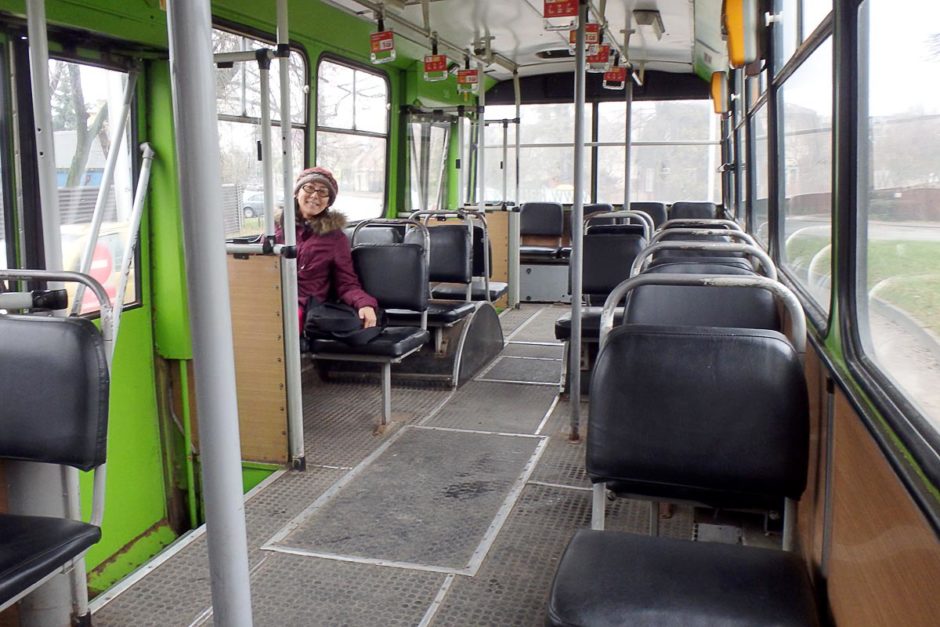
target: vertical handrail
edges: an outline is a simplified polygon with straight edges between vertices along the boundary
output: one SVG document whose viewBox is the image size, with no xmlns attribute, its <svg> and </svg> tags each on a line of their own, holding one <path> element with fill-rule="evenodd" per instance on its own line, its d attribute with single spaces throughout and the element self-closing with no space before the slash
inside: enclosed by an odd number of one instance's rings
<svg viewBox="0 0 940 627">
<path fill-rule="evenodd" d="M 139 237 L 139 231 L 145 199 L 148 191 L 152 162 L 155 154 L 149 143 L 143 143 L 141 147 L 142 157 L 142 165 L 138 180 L 131 217 L 131 221 L 128 227 L 128 239 L 125 245 L 122 260 L 119 283 L 115 297 L 113 328 L 113 335 L 116 342 L 119 331 L 131 262 L 134 258 Z"/>
<path fill-rule="evenodd" d="M 222 212 L 220 160 L 211 42 L 212 17 L 209 1 L 167 0 L 167 16 L 173 108 L 178 144 L 178 163 L 194 361 L 197 410 L 200 418 L 201 454 L 214 620 L 219 624 L 238 627 L 252 624 L 246 529 L 241 480 L 241 462 L 230 305 Z"/>
<path fill-rule="evenodd" d="M 267 50 L 258 50 L 257 55 L 260 82 L 261 114 L 261 152 L 263 187 L 264 219 L 265 236 L 273 239 L 275 231 L 273 180 L 273 161 L 271 151 L 271 132 L 270 89 L 270 70 L 271 52 Z"/>
<path fill-rule="evenodd" d="M 581 383 L 580 368 L 581 346 L 581 315 L 583 248 L 583 199 L 584 179 L 583 175 L 585 120 L 584 112 L 585 102 L 585 72 L 584 27 L 587 17 L 587 4 L 581 0 L 579 8 L 579 21 L 576 42 L 575 88 L 574 179 L 574 190 L 570 264 L 571 270 L 571 326 L 568 381 L 571 412 L 569 440 L 576 441 L 580 440 L 580 387 Z"/>
<path fill-rule="evenodd" d="M 508 277 L 509 287 L 508 306 L 513 307 L 518 307 L 520 300 L 520 261 L 521 217 L 519 211 L 521 205 L 520 192 L 520 165 L 521 161 L 520 148 L 521 122 L 521 85 L 518 71 L 514 71 L 513 78 L 516 129 L 515 138 L 515 183 L 514 206 L 508 217 L 509 231 L 509 262 Z"/>
<path fill-rule="evenodd" d="M 130 111 L 136 84 L 137 72 L 135 68 L 129 72 L 122 105 L 122 110 L 119 116 L 99 186 L 91 223 L 89 227 L 87 238 L 78 269 L 80 273 L 86 274 L 89 272 L 104 216 L 104 210 L 108 191 L 111 187 L 115 168 L 123 145 L 125 133 L 124 131 Z M 80 313 L 84 295 L 84 285 L 78 284 L 71 309 L 72 316 Z"/>
<path fill-rule="evenodd" d="M 288 427 L 288 437 L 291 461 L 294 468 L 305 469 L 305 461 L 299 321 L 296 312 L 298 301 L 296 253 L 281 257 L 281 275 Z M 282 214 L 282 227 L 285 246 L 295 251 L 296 241 L 296 227 L 293 206 L 292 120 L 290 94 L 290 61 L 288 7 L 288 0 L 277 0 L 277 53 L 279 58 L 282 172 L 282 196 L 284 203 Z"/>
<path fill-rule="evenodd" d="M 54 138 L 49 90 L 47 25 L 44 0 L 28 0 L 26 4 L 33 116 L 37 156 L 45 269 L 58 271 L 63 269 L 58 190 L 55 161 Z M 22 465 L 15 463 L 8 465 L 8 476 L 15 473 L 15 482 L 26 486 L 21 497 L 11 490 L 10 499 L 11 511 L 34 515 L 63 516 L 74 512 L 78 498 L 78 472 L 70 468 L 63 470 L 44 465 Z M 79 560 L 70 576 L 58 575 L 23 600 L 20 611 L 22 621 L 46 620 L 52 623 L 65 624 L 69 622 L 70 605 L 74 603 L 78 611 L 82 604 L 78 593 L 85 589 L 84 562 Z"/>
</svg>

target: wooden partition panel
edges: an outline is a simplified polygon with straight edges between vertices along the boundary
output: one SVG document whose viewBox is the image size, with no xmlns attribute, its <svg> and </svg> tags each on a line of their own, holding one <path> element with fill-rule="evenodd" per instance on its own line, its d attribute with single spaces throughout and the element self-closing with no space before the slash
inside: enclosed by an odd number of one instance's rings
<svg viewBox="0 0 940 627">
<path fill-rule="evenodd" d="M 243 460 L 286 464 L 289 456 L 287 427 L 286 376 L 285 372 L 280 270 L 280 258 L 276 256 L 251 256 L 244 258 L 228 256 L 228 267 L 234 343 L 239 422 Z"/>
<path fill-rule="evenodd" d="M 837 624 L 853 626 L 872 625 L 937 625 L 940 621 L 940 545 L 936 534 L 907 491 L 848 400 L 840 391 L 835 394 L 835 418 L 834 422 L 831 551 L 828 567 L 828 594 L 831 611 Z"/>
<path fill-rule="evenodd" d="M 491 277 L 493 281 L 502 282 L 508 282 L 509 260 L 508 256 L 509 246 L 509 211 L 493 211 L 486 213 L 488 234 L 492 247 L 491 270 Z M 508 296 L 502 296 L 493 305 L 506 307 L 508 300 Z"/>
<path fill-rule="evenodd" d="M 799 540 L 801 552 L 811 566 L 811 570 L 814 580 L 818 579 L 822 562 L 826 488 L 826 463 L 828 432 L 828 404 L 826 388 L 826 374 L 815 350 L 808 345 L 805 363 L 810 417 L 809 463 L 806 489 L 799 503 L 798 517 Z"/>
</svg>

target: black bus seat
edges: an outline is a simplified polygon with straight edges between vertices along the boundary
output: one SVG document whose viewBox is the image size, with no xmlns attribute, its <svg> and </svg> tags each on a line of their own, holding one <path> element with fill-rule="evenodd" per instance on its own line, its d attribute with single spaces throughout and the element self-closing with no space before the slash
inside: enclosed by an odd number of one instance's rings
<svg viewBox="0 0 940 627">
<path fill-rule="evenodd" d="M 785 336 L 773 331 L 751 329 L 625 325 L 605 336 L 592 379 L 586 450 L 586 469 L 595 488 L 591 530 L 578 530 L 561 559 L 550 592 L 547 625 L 642 625 L 729 624 L 819 625 L 812 588 L 804 562 L 794 552 L 645 536 L 603 530 L 606 489 L 613 487 L 622 495 L 744 508 L 799 499 L 806 485 L 809 431 L 807 390 L 799 354 Z M 785 549 L 793 549 L 793 527 L 786 525 Z M 792 524 L 793 508 L 787 505 L 786 512 Z"/>
<path fill-rule="evenodd" d="M 743 231 L 740 225 L 736 222 L 732 220 L 717 218 L 677 218 L 668 220 L 661 224 L 658 228 L 660 230 L 667 230 L 675 228 L 697 228 L 720 229 Z"/>
<path fill-rule="evenodd" d="M 429 280 L 431 284 L 438 282 L 453 283 L 465 286 L 465 301 L 432 300 L 428 302 L 425 314 L 427 326 L 433 331 L 435 351 L 441 353 L 443 342 L 443 329 L 453 326 L 471 315 L 477 307 L 470 301 L 472 277 L 471 234 L 470 224 L 448 224 L 436 225 L 428 229 L 430 245 L 429 262 Z M 422 312 L 403 309 L 387 309 L 386 314 L 390 325 L 403 326 L 413 326 L 420 323 Z M 415 230 L 408 233 L 405 238 L 405 242 L 414 242 L 421 233 Z M 412 218 L 425 214 L 425 219 L 433 216 L 432 212 L 414 212 Z M 448 215 L 463 217 L 451 211 Z M 429 285 L 429 290 L 434 289 Z"/>
<path fill-rule="evenodd" d="M 667 211 L 665 203 L 657 202 L 629 202 L 629 209 L 643 212 L 650 216 L 654 224 L 654 228 L 658 228 L 667 221 Z"/>
<path fill-rule="evenodd" d="M 608 203 L 593 203 L 583 205 L 582 216 L 585 223 L 593 214 L 606 213 L 611 213 L 614 209 L 612 205 Z M 598 218 L 593 221 L 593 225 L 615 225 L 619 224 L 619 219 L 612 217 Z M 571 254 L 571 246 L 562 246 L 559 250 L 559 257 L 562 259 L 569 259 Z M 574 233 L 573 225 L 575 217 L 575 212 L 571 210 L 569 224 L 569 235 Z"/>
<path fill-rule="evenodd" d="M 709 271 L 704 273 L 718 273 L 722 266 L 742 269 L 759 270 L 764 276 L 776 280 L 777 276 L 776 266 L 767 253 L 760 248 L 754 245 L 729 242 L 699 241 L 660 241 L 651 244 L 638 254 L 631 271 L 632 276 L 638 275 L 649 267 L 665 266 L 671 268 L 677 268 L 683 264 L 703 264 L 713 268 L 715 272 Z M 671 252 L 682 252 L 688 254 L 682 257 L 665 255 Z"/>
<path fill-rule="evenodd" d="M 596 342 L 598 337 L 601 305 L 611 290 L 628 277 L 634 260 L 646 246 L 644 236 L 629 232 L 606 233 L 606 229 L 611 225 L 601 225 L 590 230 L 583 238 L 582 290 L 589 304 L 581 309 L 581 335 L 583 340 Z M 557 319 L 555 325 L 555 338 L 562 341 L 569 341 L 571 332 L 571 313 L 567 312 Z M 595 229 L 603 230 L 599 234 Z"/>
<path fill-rule="evenodd" d="M 409 223 L 425 232 L 424 245 L 412 243 L 386 244 L 357 244 L 351 249 L 354 266 L 364 290 L 374 296 L 382 309 L 405 309 L 423 313 L 427 310 L 428 299 L 427 228 L 415 222 Z M 423 315 L 421 326 L 388 326 L 375 338 L 364 345 L 351 346 L 336 340 L 314 339 L 309 342 L 309 351 L 315 359 L 376 362 L 381 364 L 383 405 L 381 425 L 385 426 L 390 418 L 391 378 L 391 364 L 396 363 L 422 348 L 430 338 Z M 353 238 L 358 239 L 358 231 Z M 382 220 L 378 222 L 396 222 Z"/>
<path fill-rule="evenodd" d="M 368 225 L 367 228 L 357 230 L 357 223 L 343 228 L 344 232 L 352 244 L 354 233 L 356 241 L 353 245 L 358 244 L 388 244 L 401 243 L 403 240 L 403 228 L 397 225 L 379 224 Z"/>
<path fill-rule="evenodd" d="M 495 302 L 509 291 L 507 282 L 492 281 L 492 246 L 488 238 L 485 221 L 475 212 L 463 212 L 473 217 L 480 222 L 473 225 L 472 280 L 470 284 L 470 300 Z M 466 289 L 465 285 L 447 284 L 432 286 L 432 298 L 443 300 L 466 300 Z"/>
<path fill-rule="evenodd" d="M 719 208 L 715 203 L 704 201 L 680 201 L 672 204 L 667 211 L 667 215 L 669 219 L 716 219 L 720 217 Z"/>
<path fill-rule="evenodd" d="M 521 204 L 520 225 L 520 234 L 524 242 L 527 237 L 544 239 L 554 239 L 554 244 L 520 244 L 520 259 L 526 263 L 541 263 L 550 262 L 559 258 L 564 230 L 564 212 L 561 203 L 545 202 L 529 202 Z"/>
<path fill-rule="evenodd" d="M 99 486 L 98 470 L 105 464 L 109 393 L 109 377 L 106 353 L 101 334 L 91 321 L 80 318 L 0 315 L 0 419 L 0 458 L 66 465 L 85 471 L 96 469 L 93 515 L 91 522 L 51 517 L 0 513 L 0 612 L 79 557 L 101 538 L 100 522 L 104 495 Z"/>
</svg>

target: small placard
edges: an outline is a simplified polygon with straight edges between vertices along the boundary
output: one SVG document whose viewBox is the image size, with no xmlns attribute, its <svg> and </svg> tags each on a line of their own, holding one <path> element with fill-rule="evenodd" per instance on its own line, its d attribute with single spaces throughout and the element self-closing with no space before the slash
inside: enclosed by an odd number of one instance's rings
<svg viewBox="0 0 940 627">
<path fill-rule="evenodd" d="M 394 49 L 394 33 L 391 31 L 380 31 L 370 34 L 371 52 L 373 53 L 386 52 Z"/>
<path fill-rule="evenodd" d="M 424 57 L 424 70 L 426 73 L 447 72 L 447 59 L 446 55 L 442 55 L 429 55 Z"/>
<path fill-rule="evenodd" d="M 568 17 L 576 17 L 578 14 L 578 0 L 544 0 L 543 9 L 543 15 L 545 18 Z"/>
</svg>

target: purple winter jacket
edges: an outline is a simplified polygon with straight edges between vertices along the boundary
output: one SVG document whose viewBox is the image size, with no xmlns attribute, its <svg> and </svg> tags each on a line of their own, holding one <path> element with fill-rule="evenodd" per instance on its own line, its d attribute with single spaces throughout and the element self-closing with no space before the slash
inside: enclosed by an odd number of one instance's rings
<svg viewBox="0 0 940 627">
<path fill-rule="evenodd" d="M 357 309 L 367 306 L 377 308 L 377 300 L 363 290 L 353 265 L 349 240 L 342 230 L 345 220 L 342 215 L 328 211 L 313 223 L 298 224 L 296 228 L 298 303 L 302 310 L 309 296 L 313 295 L 321 302 L 337 299 Z M 276 232 L 276 240 L 283 243 L 283 229 L 279 226 Z"/>
</svg>

